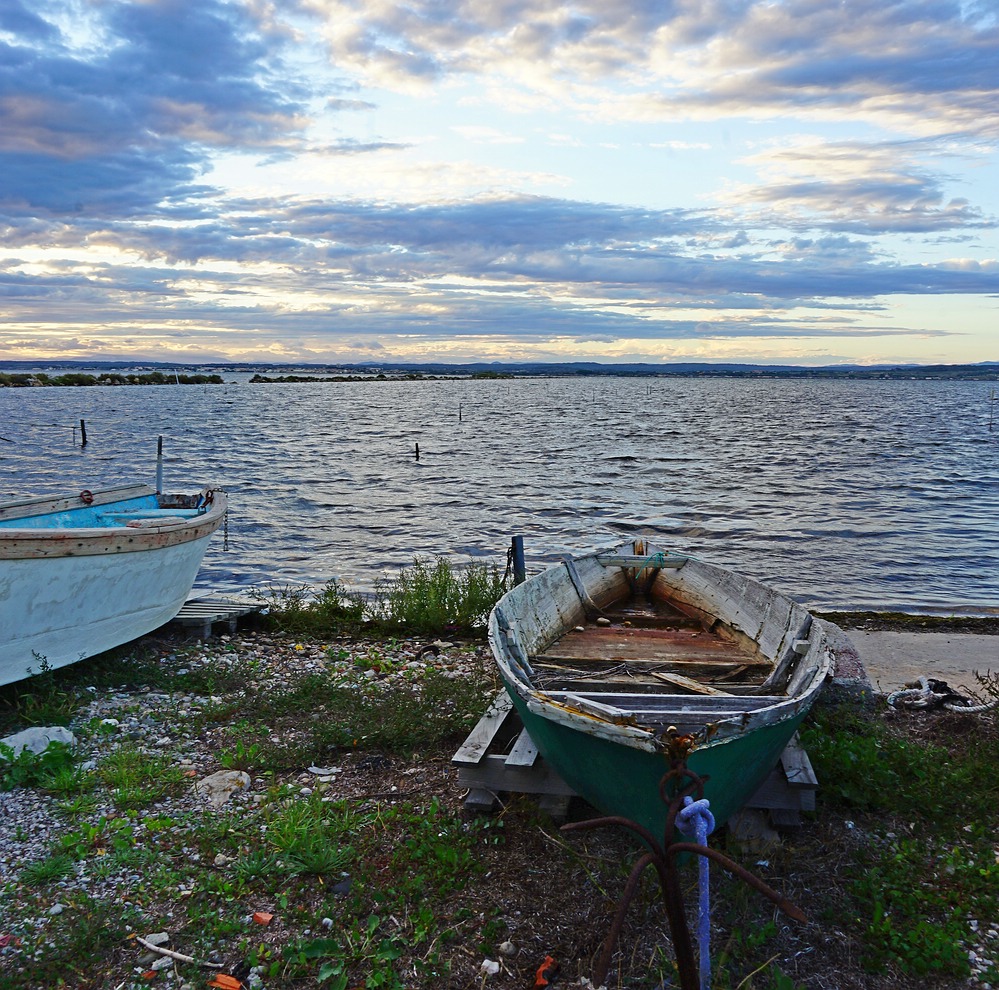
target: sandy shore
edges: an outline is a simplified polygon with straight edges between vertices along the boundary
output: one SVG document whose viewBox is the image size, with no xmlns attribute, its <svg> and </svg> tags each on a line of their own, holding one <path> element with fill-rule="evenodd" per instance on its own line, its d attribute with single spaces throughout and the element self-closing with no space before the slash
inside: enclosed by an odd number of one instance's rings
<svg viewBox="0 0 999 990">
<path fill-rule="evenodd" d="M 880 692 L 888 693 L 921 676 L 928 676 L 946 681 L 953 687 L 978 688 L 975 672 L 999 674 L 999 635 L 954 632 L 874 630 L 843 625 L 843 629 L 855 647 L 871 681 Z"/>
</svg>

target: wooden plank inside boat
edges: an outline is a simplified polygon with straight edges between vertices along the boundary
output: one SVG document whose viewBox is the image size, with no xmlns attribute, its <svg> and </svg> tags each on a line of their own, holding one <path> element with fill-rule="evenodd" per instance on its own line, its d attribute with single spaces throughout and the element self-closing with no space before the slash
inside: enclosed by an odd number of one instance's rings
<svg viewBox="0 0 999 990">
<path fill-rule="evenodd" d="M 537 682 L 547 688 L 568 687 L 574 683 L 584 690 L 592 690 L 598 680 L 603 690 L 634 690 L 638 684 L 646 685 L 646 690 L 662 690 L 667 683 L 674 691 L 712 694 L 716 691 L 741 693 L 764 681 L 772 669 L 772 663 L 732 640 L 690 624 L 676 625 L 672 623 L 666 628 L 626 625 L 597 626 L 591 625 L 569 631 L 531 661 L 538 675 Z"/>
<path fill-rule="evenodd" d="M 756 659 L 736 643 L 700 630 L 669 628 L 665 629 L 610 626 L 573 630 L 562 637 L 545 652 L 544 658 L 643 660 L 665 660 L 750 662 Z"/>
</svg>

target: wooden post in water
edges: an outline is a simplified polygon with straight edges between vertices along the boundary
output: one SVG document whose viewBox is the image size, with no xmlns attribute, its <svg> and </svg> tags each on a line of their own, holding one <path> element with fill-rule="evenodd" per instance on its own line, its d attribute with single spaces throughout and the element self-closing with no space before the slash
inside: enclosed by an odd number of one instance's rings
<svg viewBox="0 0 999 990">
<path fill-rule="evenodd" d="M 990 407 L 989 430 L 992 433 L 993 425 L 994 407 L 997 400 L 996 389 L 992 388 L 990 395 Z"/>
<path fill-rule="evenodd" d="M 522 536 L 513 536 L 511 542 L 511 549 L 513 576 L 514 584 L 518 585 L 522 583 L 526 580 L 526 566 L 524 550 L 524 542 Z"/>
<path fill-rule="evenodd" d="M 459 403 L 459 423 L 462 422 L 462 405 L 463 404 Z"/>
<path fill-rule="evenodd" d="M 84 419 L 80 418 L 81 442 L 81 447 L 85 447 L 87 444 L 87 435 L 85 423 Z"/>
<path fill-rule="evenodd" d="M 415 460 L 418 461 L 420 460 L 420 450 L 419 445 L 420 444 L 416 443 L 415 448 Z"/>
<path fill-rule="evenodd" d="M 156 490 L 157 494 L 162 494 L 163 476 L 163 438 L 161 434 L 158 438 L 157 449 L 156 476 Z"/>
</svg>

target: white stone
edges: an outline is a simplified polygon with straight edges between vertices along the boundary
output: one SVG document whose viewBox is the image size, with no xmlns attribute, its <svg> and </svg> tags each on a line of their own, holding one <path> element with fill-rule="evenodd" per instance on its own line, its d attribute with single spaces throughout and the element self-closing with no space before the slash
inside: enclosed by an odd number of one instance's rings
<svg viewBox="0 0 999 990">
<path fill-rule="evenodd" d="M 232 770 L 223 770 L 204 778 L 195 785 L 195 792 L 214 807 L 220 807 L 231 799 L 233 795 L 246 789 L 250 786 L 251 778 L 246 772 Z"/>
</svg>

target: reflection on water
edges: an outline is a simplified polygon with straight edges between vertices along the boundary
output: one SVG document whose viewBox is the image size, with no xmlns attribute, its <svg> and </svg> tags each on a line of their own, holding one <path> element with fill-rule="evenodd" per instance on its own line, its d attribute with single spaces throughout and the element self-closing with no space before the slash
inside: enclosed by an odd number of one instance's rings
<svg viewBox="0 0 999 990">
<path fill-rule="evenodd" d="M 511 535 L 523 535 L 531 564 L 645 534 L 772 583 L 809 603 L 874 607 L 999 605 L 999 433 L 989 433 L 987 383 L 594 378 L 576 379 L 91 388 L 0 389 L 0 450 L 0 494 L 8 498 L 155 479 L 156 436 L 165 436 L 165 488 L 181 490 L 217 483 L 230 490 L 230 553 L 223 554 L 219 539 L 206 558 L 198 586 L 261 586 L 340 579 L 362 586 L 426 553 L 502 561 Z M 86 419 L 89 443 L 84 450 L 71 427 Z"/>
</svg>

